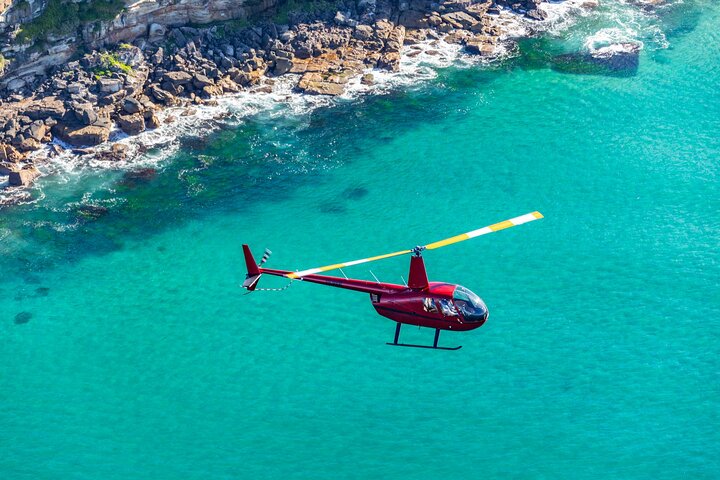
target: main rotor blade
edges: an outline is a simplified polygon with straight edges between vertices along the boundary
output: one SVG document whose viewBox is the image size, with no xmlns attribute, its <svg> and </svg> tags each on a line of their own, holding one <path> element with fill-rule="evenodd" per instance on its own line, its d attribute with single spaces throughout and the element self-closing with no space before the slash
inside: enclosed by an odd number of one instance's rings
<svg viewBox="0 0 720 480">
<path fill-rule="evenodd" d="M 488 226 L 442 240 L 425 245 L 426 249 L 431 250 L 443 247 L 483 235 L 526 223 L 543 218 L 543 216 L 540 212 L 536 211 L 524 215 L 507 220 Z"/>
<path fill-rule="evenodd" d="M 412 250 L 404 250 L 396 252 L 362 259 L 315 268 L 291 273 L 285 276 L 289 278 L 296 279 L 307 275 L 314 274 L 336 269 L 360 264 L 397 256 L 407 254 L 412 252 Z"/>
<path fill-rule="evenodd" d="M 435 249 L 456 243 L 472 238 L 508 228 L 539 219 L 543 218 L 543 215 L 536 211 L 531 213 L 517 217 L 485 227 L 439 241 L 428 244 L 424 248 L 430 250 Z M 315 274 L 341 268 L 393 257 L 408 254 L 413 252 L 413 250 L 403 250 L 392 253 L 341 263 L 289 273 L 285 277 L 293 279 L 297 279 L 307 275 Z"/>
</svg>

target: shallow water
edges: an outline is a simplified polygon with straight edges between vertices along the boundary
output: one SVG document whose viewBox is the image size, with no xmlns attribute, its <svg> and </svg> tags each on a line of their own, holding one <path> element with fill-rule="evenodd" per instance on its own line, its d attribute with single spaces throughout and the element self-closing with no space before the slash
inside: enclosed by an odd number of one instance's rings
<svg viewBox="0 0 720 480">
<path fill-rule="evenodd" d="M 718 344 L 720 337 L 720 194 L 718 186 L 720 107 L 717 91 L 720 8 L 710 2 L 687 2 L 649 14 L 626 2 L 613 2 L 559 34 L 524 44 L 520 56 L 492 67 L 457 67 L 438 70 L 435 80 L 304 112 L 279 104 L 180 142 L 175 153 L 139 176 L 117 171 L 70 173 L 44 179 L 34 193 L 41 201 L 1 211 L 0 228 L 3 301 L 0 305 L 0 466 L 2 478 L 438 478 L 716 478 L 720 475 Z M 440 343 L 465 347 L 456 353 L 386 347 L 395 325 L 375 314 L 365 295 L 296 282 L 286 291 L 242 295 L 243 264 L 239 244 L 248 242 L 259 256 L 265 246 L 274 251 L 268 267 L 299 269 L 407 248 L 538 209 L 546 219 L 425 254 L 430 278 L 460 283 L 481 294 L 492 311 L 486 326 L 470 333 L 443 333 Z M 573 75 L 553 70 L 547 58 L 578 49 L 601 30 L 617 27 L 645 46 L 635 75 Z M 396 282 L 407 275 L 407 258 L 395 258 L 368 267 L 382 280 Z M 414 342 L 431 342 L 432 331 L 406 327 L 402 337 Z M 282 279 L 262 278 L 260 287 L 284 287 Z M 372 279 L 367 267 L 354 267 L 345 273 Z"/>
</svg>

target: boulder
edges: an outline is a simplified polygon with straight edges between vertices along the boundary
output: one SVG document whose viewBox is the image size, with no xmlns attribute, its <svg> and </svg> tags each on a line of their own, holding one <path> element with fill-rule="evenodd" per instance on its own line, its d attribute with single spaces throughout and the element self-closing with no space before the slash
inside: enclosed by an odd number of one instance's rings
<svg viewBox="0 0 720 480">
<path fill-rule="evenodd" d="M 31 137 L 32 138 L 39 142 L 43 140 L 48 131 L 47 125 L 41 120 L 36 120 L 31 124 L 27 130 Z"/>
<path fill-rule="evenodd" d="M 146 127 L 143 115 L 137 113 L 130 115 L 121 115 L 117 118 L 117 122 L 121 130 L 129 135 L 135 135 L 145 130 Z"/>
<path fill-rule="evenodd" d="M 378 68 L 396 72 L 400 71 L 400 53 L 392 51 L 394 52 L 386 52 L 382 54 L 378 60 L 377 65 Z"/>
<path fill-rule="evenodd" d="M 161 124 L 160 121 L 155 113 L 156 112 L 150 112 L 150 116 L 146 116 L 145 120 L 146 127 L 150 129 L 154 129 L 160 127 Z"/>
<path fill-rule="evenodd" d="M 353 38 L 360 40 L 368 40 L 373 37 L 374 31 L 371 26 L 367 25 L 359 25 L 355 27 L 353 34 Z"/>
<path fill-rule="evenodd" d="M 74 104 L 72 108 L 73 108 L 73 112 L 78 121 L 79 121 L 84 125 L 90 125 L 95 124 L 98 120 L 98 115 L 94 110 L 92 104 Z"/>
<path fill-rule="evenodd" d="M 0 162 L 0 176 L 6 176 L 8 175 L 17 168 L 14 164 L 10 163 L 8 163 Z"/>
<path fill-rule="evenodd" d="M 143 111 L 143 106 L 141 102 L 135 98 L 129 97 L 124 100 L 123 105 L 123 109 L 126 113 L 131 114 L 139 113 Z"/>
<path fill-rule="evenodd" d="M 71 94 L 80 94 L 83 90 L 84 92 L 85 88 L 83 84 L 78 82 L 76 82 L 68 84 L 67 88 L 67 92 Z"/>
<path fill-rule="evenodd" d="M 444 22 L 450 24 L 453 28 L 460 29 L 468 28 L 478 21 L 472 16 L 462 11 L 457 12 L 453 12 L 442 15 L 441 17 Z"/>
<path fill-rule="evenodd" d="M 30 166 L 22 169 L 17 170 L 13 170 L 9 172 L 9 186 L 28 186 L 41 174 L 34 166 Z"/>
<path fill-rule="evenodd" d="M 28 107 L 26 108 L 24 113 L 33 120 L 43 120 L 49 117 L 51 118 L 58 119 L 65 115 L 66 109 L 62 101 L 54 97 L 47 97 L 33 103 Z"/>
<path fill-rule="evenodd" d="M 182 85 L 188 84 L 193 80 L 193 76 L 186 72 L 182 71 L 172 71 L 164 74 L 163 78 L 163 82 L 167 82 L 176 87 Z"/>
<path fill-rule="evenodd" d="M 124 83 L 122 79 L 108 78 L 101 78 L 97 80 L 97 86 L 100 92 L 107 94 L 111 94 L 119 92 L 122 87 Z"/>
<path fill-rule="evenodd" d="M 149 89 L 152 96 L 158 101 L 168 106 L 177 104 L 177 99 L 169 92 L 160 88 L 157 84 L 152 84 Z"/>
<path fill-rule="evenodd" d="M 405 34 L 405 27 L 399 26 L 392 30 L 385 41 L 385 49 L 388 51 L 392 51 L 399 52 L 403 46 Z"/>
<path fill-rule="evenodd" d="M 22 152 L 27 152 L 31 151 L 38 150 L 41 146 L 40 142 L 34 138 L 30 137 L 22 138 L 17 144 L 17 148 Z"/>
<path fill-rule="evenodd" d="M 293 62 L 289 59 L 280 57 L 275 60 L 275 64 L 273 70 L 273 75 L 279 76 L 284 74 L 290 71 L 293 66 Z"/>
<path fill-rule="evenodd" d="M 110 132 L 109 127 L 102 125 L 79 126 L 74 125 L 58 124 L 53 130 L 59 138 L 75 146 L 91 146 L 100 144 L 108 140 Z"/>
<path fill-rule="evenodd" d="M 329 95 L 334 96 L 341 95 L 344 91 L 344 85 L 338 81 L 339 79 L 332 78 L 333 76 L 316 72 L 309 72 L 304 74 L 298 83 L 297 88 L 305 93 L 315 95 Z"/>
<path fill-rule="evenodd" d="M 163 25 L 156 23 L 151 23 L 148 29 L 148 41 L 151 43 L 159 43 L 163 41 L 167 33 L 167 28 Z"/>
<path fill-rule="evenodd" d="M 222 87 L 218 85 L 208 85 L 202 88 L 202 93 L 205 98 L 209 98 L 215 96 L 222 95 L 224 92 Z"/>
<path fill-rule="evenodd" d="M 12 146 L 7 144 L 0 144 L 0 162 L 5 162 L 14 163 L 22 161 L 23 155 L 16 149 Z"/>
<path fill-rule="evenodd" d="M 214 81 L 202 74 L 196 73 L 193 77 L 193 83 L 194 87 L 198 89 L 202 89 L 207 86 L 214 85 Z"/>
</svg>

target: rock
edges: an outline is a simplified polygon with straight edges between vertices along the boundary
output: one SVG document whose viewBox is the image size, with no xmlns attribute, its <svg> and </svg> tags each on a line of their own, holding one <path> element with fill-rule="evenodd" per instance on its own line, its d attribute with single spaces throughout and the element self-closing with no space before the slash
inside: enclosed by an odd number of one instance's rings
<svg viewBox="0 0 720 480">
<path fill-rule="evenodd" d="M 475 18 L 468 14 L 462 11 L 453 12 L 442 15 L 441 17 L 445 23 L 449 23 L 453 28 L 460 29 L 464 29 L 468 28 L 477 22 Z"/>
<path fill-rule="evenodd" d="M 25 115 L 26 115 L 33 120 L 43 120 L 49 117 L 51 118 L 58 119 L 65 115 L 66 109 L 62 101 L 56 98 L 51 96 L 35 102 L 25 109 Z"/>
<path fill-rule="evenodd" d="M 337 81 L 333 81 L 332 76 L 315 72 L 309 72 L 304 74 L 298 83 L 298 89 L 308 94 L 319 95 L 329 95 L 334 96 L 341 95 L 344 91 L 344 85 Z"/>
<path fill-rule="evenodd" d="M 378 60 L 377 64 L 378 68 L 385 69 L 390 71 L 397 72 L 400 70 L 400 54 L 397 52 L 384 52 Z"/>
<path fill-rule="evenodd" d="M 5 144 L 0 144 L 0 162 L 4 162 L 15 163 L 19 162 L 23 160 L 23 155 L 17 150 L 13 146 Z"/>
<path fill-rule="evenodd" d="M 17 143 L 17 148 L 22 152 L 27 152 L 31 151 L 38 150 L 41 146 L 40 142 L 33 137 L 24 138 Z"/>
<path fill-rule="evenodd" d="M 354 27 L 359 23 L 353 19 L 339 11 L 338 10 L 334 18 L 334 21 L 337 25 L 344 26 Z"/>
<path fill-rule="evenodd" d="M 215 96 L 221 95 L 224 93 L 222 87 L 218 85 L 208 85 L 202 88 L 203 97 L 208 98 Z"/>
<path fill-rule="evenodd" d="M 8 175 L 17 168 L 14 164 L 8 163 L 0 162 L 0 176 L 6 176 Z"/>
<path fill-rule="evenodd" d="M 193 83 L 194 87 L 198 89 L 202 89 L 207 86 L 214 85 L 214 81 L 202 74 L 196 73 L 193 77 Z"/>
<path fill-rule="evenodd" d="M 51 158 L 57 157 L 59 155 L 64 152 L 64 148 L 57 144 L 50 144 L 48 148 L 48 156 Z"/>
<path fill-rule="evenodd" d="M 145 130 L 146 126 L 145 125 L 144 117 L 140 113 L 136 113 L 131 115 L 121 115 L 117 117 L 117 122 L 121 130 L 129 135 L 135 135 Z"/>
<path fill-rule="evenodd" d="M 95 124 L 98 120 L 98 115 L 94 110 L 92 104 L 74 104 L 73 107 L 73 112 L 78 121 L 79 121 L 84 125 L 90 125 Z"/>
<path fill-rule="evenodd" d="M 186 72 L 182 71 L 173 71 L 165 73 L 163 77 L 163 81 L 171 84 L 176 87 L 178 86 L 187 84 L 191 82 L 193 78 L 193 76 Z"/>
<path fill-rule="evenodd" d="M 590 55 L 592 62 L 607 68 L 612 71 L 636 71 L 639 65 L 639 53 L 641 49 L 641 44 L 627 42 L 629 43 L 623 43 L 613 44 L 593 49 Z"/>
<path fill-rule="evenodd" d="M 58 124 L 53 130 L 59 138 L 75 146 L 91 146 L 101 144 L 109 139 L 110 130 L 107 126 L 101 125 L 80 126 L 80 127 L 62 124 Z"/>
<path fill-rule="evenodd" d="M 18 170 L 14 170 L 9 173 L 9 186 L 28 186 L 41 174 L 35 167 L 31 166 Z"/>
<path fill-rule="evenodd" d="M 158 101 L 168 106 L 177 104 L 177 100 L 171 93 L 164 90 L 157 85 L 150 85 L 150 91 L 151 95 Z"/>
<path fill-rule="evenodd" d="M 367 25 L 357 25 L 353 33 L 353 38 L 360 40 L 368 40 L 372 38 L 374 34 L 374 31 L 371 26 Z"/>
<path fill-rule="evenodd" d="M 122 87 L 124 82 L 120 79 L 108 78 L 101 78 L 97 80 L 97 86 L 100 92 L 110 94 L 118 92 Z"/>
<path fill-rule="evenodd" d="M 275 64 L 273 70 L 273 74 L 277 76 L 283 75 L 291 70 L 293 66 L 293 62 L 289 59 L 280 57 L 275 60 Z"/>
<path fill-rule="evenodd" d="M 16 78 L 11 80 L 6 84 L 6 89 L 11 92 L 20 90 L 26 86 L 26 82 L 24 79 L 20 78 Z"/>
<path fill-rule="evenodd" d="M 491 56 L 495 53 L 496 47 L 495 42 L 497 41 L 492 37 L 482 35 L 478 35 L 468 40 L 465 45 L 466 50 L 470 53 L 483 56 Z"/>
<path fill-rule="evenodd" d="M 146 126 L 146 128 L 153 129 L 160 127 L 161 124 L 155 112 L 151 112 L 149 118 L 147 116 L 145 120 Z"/>
<path fill-rule="evenodd" d="M 28 131 L 32 138 L 39 142 L 43 140 L 48 131 L 48 126 L 41 120 L 36 120 L 29 127 Z"/>
<path fill-rule="evenodd" d="M 127 158 L 127 154 L 128 146 L 124 144 L 118 143 L 114 143 L 108 151 L 97 152 L 96 157 L 100 160 L 108 161 L 112 161 L 116 162 L 125 160 Z"/>
<path fill-rule="evenodd" d="M 372 73 L 367 73 L 362 76 L 360 80 L 361 84 L 369 86 L 374 84 L 374 77 Z"/>
<path fill-rule="evenodd" d="M 405 34 L 405 27 L 401 26 L 398 26 L 389 34 L 385 42 L 385 50 L 390 51 L 399 52 L 403 46 Z"/>
<path fill-rule="evenodd" d="M 136 67 L 142 64 L 144 57 L 141 49 L 136 46 L 127 44 L 123 44 L 116 52 L 119 61 L 124 64 L 130 67 Z"/>
<path fill-rule="evenodd" d="M 156 23 L 151 23 L 148 28 L 148 41 L 151 43 L 158 43 L 164 40 L 167 33 L 167 29 L 164 25 Z"/>
<path fill-rule="evenodd" d="M 548 16 L 546 12 L 544 10 L 538 9 L 532 9 L 528 11 L 527 11 L 525 15 L 525 16 L 534 20 L 541 21 L 545 20 Z"/>
<path fill-rule="evenodd" d="M 160 46 L 155 53 L 150 57 L 150 62 L 154 65 L 158 65 L 162 64 L 164 56 L 164 49 Z"/>
<path fill-rule="evenodd" d="M 68 93 L 73 94 L 80 94 L 80 92 L 84 90 L 84 86 L 81 83 L 75 82 L 74 83 L 68 84 L 67 89 Z"/>
<path fill-rule="evenodd" d="M 124 100 L 123 105 L 123 110 L 129 114 L 133 114 L 142 112 L 144 108 L 141 102 L 137 98 L 129 97 Z"/>
</svg>

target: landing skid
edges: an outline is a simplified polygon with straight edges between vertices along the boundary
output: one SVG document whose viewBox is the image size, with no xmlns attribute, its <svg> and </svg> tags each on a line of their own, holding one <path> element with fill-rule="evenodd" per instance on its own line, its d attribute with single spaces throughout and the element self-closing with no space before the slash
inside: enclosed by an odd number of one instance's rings
<svg viewBox="0 0 720 480">
<path fill-rule="evenodd" d="M 435 329 L 435 334 L 434 341 L 432 346 L 428 345 L 420 345 L 412 344 L 398 343 L 401 328 L 401 324 L 399 322 L 397 325 L 393 342 L 387 342 L 386 345 L 406 347 L 421 348 L 429 349 L 448 350 L 459 350 L 463 346 L 451 347 L 443 347 L 437 345 L 439 339 L 440 329 Z"/>
</svg>

